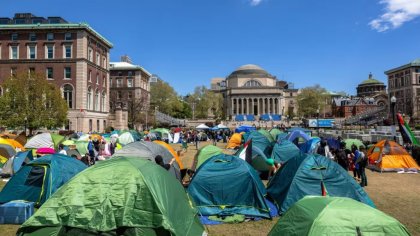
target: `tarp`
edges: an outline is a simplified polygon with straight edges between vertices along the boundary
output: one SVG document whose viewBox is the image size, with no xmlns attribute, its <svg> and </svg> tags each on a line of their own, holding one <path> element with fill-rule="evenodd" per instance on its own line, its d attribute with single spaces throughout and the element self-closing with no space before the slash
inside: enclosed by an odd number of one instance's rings
<svg viewBox="0 0 420 236">
<path fill-rule="evenodd" d="M 243 125 L 241 126 L 240 126 L 235 129 L 235 133 L 247 132 L 256 131 L 256 127 L 255 126 Z"/>
<path fill-rule="evenodd" d="M 329 158 L 315 154 L 306 154 L 302 153 L 298 156 L 290 159 L 281 167 L 271 179 L 268 184 L 267 189 L 268 194 L 278 207 L 280 213 L 284 213 L 288 209 L 297 201 L 308 195 L 314 195 L 321 196 L 323 191 L 327 191 L 330 196 L 348 197 L 364 203 L 374 207 L 374 204 L 362 187 L 340 166 Z"/>
<path fill-rule="evenodd" d="M 162 156 L 164 163 L 167 164 L 170 162 L 173 157 L 171 153 L 167 149 L 156 143 L 151 142 L 147 141 L 140 141 L 138 142 L 130 143 L 114 153 L 113 158 L 117 158 L 120 156 L 131 157 L 135 157 L 149 160 L 155 163 L 155 157 L 158 155 Z M 177 162 L 173 162 L 172 166 L 168 171 L 172 173 L 177 179 L 181 180 L 180 168 Z"/>
<path fill-rule="evenodd" d="M 226 148 L 230 148 L 232 149 L 236 148 L 240 146 L 242 142 L 242 134 L 240 133 L 234 133 L 229 140 L 227 145 Z"/>
<path fill-rule="evenodd" d="M 319 197 L 309 196 L 302 199 L 292 206 L 277 222 L 268 235 L 273 236 L 281 235 L 286 236 L 309 235 L 307 236 L 330 235 L 389 235 L 410 236 L 409 232 L 399 221 L 380 211 L 364 204 L 349 198 L 339 197 Z"/>
<path fill-rule="evenodd" d="M 28 220 L 18 230 L 17 235 L 95 235 L 99 234 L 104 235 L 130 235 L 134 236 L 147 235 L 184 235 L 189 236 L 204 235 L 204 228 L 198 220 L 197 211 L 186 194 L 181 184 L 174 179 L 164 169 L 149 161 L 137 158 L 120 157 L 97 163 L 78 175 L 67 184 L 61 188 Z"/>
<path fill-rule="evenodd" d="M 47 147 L 57 149 L 59 144 L 63 141 L 64 141 L 64 137 L 60 135 L 56 134 L 46 133 L 43 133 L 36 135 L 33 137 L 25 144 L 25 148 L 34 149 L 42 148 L 43 147 Z"/>
<path fill-rule="evenodd" d="M 409 153 L 400 145 L 393 141 L 383 140 L 369 148 L 367 154 L 369 158 L 369 164 L 368 168 L 373 169 L 379 171 L 408 171 L 419 172 L 420 168 L 419 166 Z"/>
<path fill-rule="evenodd" d="M 237 157 L 223 154 L 219 154 L 210 158 L 202 164 L 196 172 L 187 189 L 188 192 L 196 204 L 200 214 L 206 216 L 215 215 L 222 216 L 238 214 L 254 217 L 259 217 L 270 218 L 269 209 L 264 199 L 265 193 L 265 188 L 256 171 L 247 163 L 243 160 Z"/>
<path fill-rule="evenodd" d="M 275 143 L 271 156 L 271 158 L 278 162 L 278 163 L 282 164 L 286 162 L 290 159 L 296 157 L 300 155 L 300 151 L 298 147 L 295 144 L 288 140 L 280 140 Z"/>
<path fill-rule="evenodd" d="M 38 205 L 42 204 L 60 187 L 78 173 L 85 169 L 87 167 L 82 162 L 64 155 L 58 154 L 51 155 L 47 155 L 32 161 L 26 165 L 22 166 L 18 172 L 11 178 L 0 193 L 0 204 L 14 200 L 24 200 L 34 202 Z"/>
<path fill-rule="evenodd" d="M 200 148 L 194 157 L 193 163 L 192 165 L 192 169 L 195 170 L 199 168 L 201 164 L 212 157 L 217 155 L 222 154 L 222 150 L 218 147 L 213 145 L 207 145 Z"/>
</svg>

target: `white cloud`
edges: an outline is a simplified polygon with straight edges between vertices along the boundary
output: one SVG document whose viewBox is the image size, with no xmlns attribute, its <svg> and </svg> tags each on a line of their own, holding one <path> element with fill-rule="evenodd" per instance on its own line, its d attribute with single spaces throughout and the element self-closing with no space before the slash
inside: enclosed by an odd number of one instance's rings
<svg viewBox="0 0 420 236">
<path fill-rule="evenodd" d="M 369 24 L 371 27 L 379 32 L 383 32 L 388 30 L 397 28 L 407 22 L 412 20 L 420 15 L 420 0 L 381 0 L 380 3 L 385 5 L 385 13 L 379 17 L 371 21 Z"/>
<path fill-rule="evenodd" d="M 255 6 L 259 5 L 262 1 L 263 0 L 250 0 L 250 4 L 253 6 Z"/>
</svg>

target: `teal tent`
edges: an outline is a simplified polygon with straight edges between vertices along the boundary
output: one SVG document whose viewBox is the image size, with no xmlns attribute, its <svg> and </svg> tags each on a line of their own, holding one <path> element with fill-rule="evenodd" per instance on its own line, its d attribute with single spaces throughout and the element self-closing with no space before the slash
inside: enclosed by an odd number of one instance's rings
<svg viewBox="0 0 420 236">
<path fill-rule="evenodd" d="M 208 145 L 201 147 L 196 154 L 193 161 L 192 168 L 190 168 L 194 170 L 197 169 L 207 160 L 213 156 L 214 156 L 224 153 L 221 151 L 223 150 L 218 147 L 213 145 Z"/>
<path fill-rule="evenodd" d="M 19 228 L 17 235 L 43 236 L 70 235 L 128 235 L 132 236 L 181 235 L 189 236 L 206 235 L 197 215 L 197 211 L 180 183 L 175 179 L 164 169 L 150 161 L 138 158 L 126 157 L 119 157 L 100 162 L 82 172 L 61 188 L 29 219 Z"/>
<path fill-rule="evenodd" d="M 281 235 L 284 236 L 295 236 L 306 235 L 310 236 L 329 235 L 389 235 L 410 236 L 408 230 L 397 220 L 380 211 L 369 206 L 349 198 L 339 197 L 323 197 L 309 196 L 300 200 L 295 204 L 279 219 L 277 223 L 272 229 L 268 235 L 273 236 Z"/>
<path fill-rule="evenodd" d="M 267 193 L 279 208 L 279 212 L 283 213 L 296 202 L 307 195 L 322 195 L 323 191 L 328 193 L 328 195 L 333 196 L 348 197 L 375 207 L 374 204 L 362 187 L 340 166 L 329 158 L 315 154 L 309 154 L 301 153 L 300 155 L 292 158 L 285 163 L 270 181 L 267 188 Z"/>
<path fill-rule="evenodd" d="M 275 143 L 271 156 L 272 160 L 273 159 L 277 162 L 282 164 L 286 162 L 290 159 L 299 155 L 300 155 L 300 151 L 298 147 L 295 144 L 288 140 L 284 139 L 285 140 L 280 140 Z"/>
<path fill-rule="evenodd" d="M 264 199 L 266 192 L 264 186 L 257 173 L 247 162 L 235 156 L 220 154 L 210 158 L 200 166 L 193 177 L 188 187 L 188 192 L 196 204 L 201 214 L 206 216 L 215 215 L 221 216 L 228 215 L 239 214 L 248 216 L 270 218 L 269 209 Z"/>
<path fill-rule="evenodd" d="M 24 200 L 34 202 L 38 205 L 42 204 L 59 188 L 77 174 L 86 168 L 86 165 L 80 161 L 65 155 L 57 154 L 50 155 L 47 155 L 32 161 L 26 165 L 22 166 L 20 170 L 11 178 L 0 193 L 0 203 L 5 203 L 14 200 Z"/>
<path fill-rule="evenodd" d="M 267 159 L 271 157 L 271 153 L 272 151 L 273 145 L 264 135 L 257 131 L 252 131 L 246 139 L 246 142 L 250 140 L 252 140 L 252 160 L 251 164 L 256 170 L 261 171 L 267 171 L 269 170 L 269 166 L 266 161 Z"/>
</svg>

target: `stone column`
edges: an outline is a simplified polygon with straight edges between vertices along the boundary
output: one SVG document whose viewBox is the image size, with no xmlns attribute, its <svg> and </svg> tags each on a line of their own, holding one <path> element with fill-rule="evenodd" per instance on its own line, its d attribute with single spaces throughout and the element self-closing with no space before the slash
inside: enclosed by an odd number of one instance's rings
<svg viewBox="0 0 420 236">
<path fill-rule="evenodd" d="M 234 100 L 235 99 L 231 98 L 231 110 L 230 115 L 233 116 L 234 108 Z"/>
<path fill-rule="evenodd" d="M 278 113 L 276 114 L 280 114 L 281 108 L 281 106 L 280 105 L 281 101 L 278 97 L 277 101 L 278 99 L 278 105 L 277 103 L 278 109 Z"/>
<path fill-rule="evenodd" d="M 265 98 L 262 98 L 262 114 L 265 114 Z"/>
<path fill-rule="evenodd" d="M 243 115 L 244 110 L 243 107 L 244 109 L 243 98 L 240 98 L 241 104 L 241 110 L 240 114 Z"/>
<path fill-rule="evenodd" d="M 251 114 L 254 115 L 255 114 L 254 107 L 254 99 L 252 96 L 251 100 L 252 98 L 251 105 Z"/>
</svg>

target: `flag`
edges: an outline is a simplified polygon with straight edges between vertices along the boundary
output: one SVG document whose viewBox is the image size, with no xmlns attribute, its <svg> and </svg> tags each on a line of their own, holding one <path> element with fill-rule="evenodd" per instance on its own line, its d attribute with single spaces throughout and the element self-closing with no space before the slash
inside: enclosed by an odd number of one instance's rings
<svg viewBox="0 0 420 236">
<path fill-rule="evenodd" d="M 324 196 L 328 196 L 328 192 L 322 180 L 321 183 L 321 195 Z"/>
<path fill-rule="evenodd" d="M 243 148 L 239 155 L 239 159 L 240 158 L 244 160 L 250 164 L 251 164 L 252 160 L 252 139 L 251 139 L 245 143 Z"/>
</svg>

